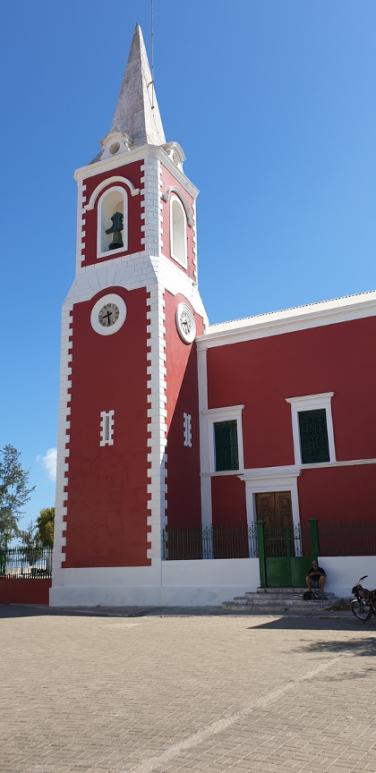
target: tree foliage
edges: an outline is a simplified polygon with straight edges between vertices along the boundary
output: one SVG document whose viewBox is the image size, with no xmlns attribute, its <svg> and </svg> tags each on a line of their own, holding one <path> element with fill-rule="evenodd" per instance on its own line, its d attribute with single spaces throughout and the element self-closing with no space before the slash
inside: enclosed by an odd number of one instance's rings
<svg viewBox="0 0 376 773">
<path fill-rule="evenodd" d="M 39 543 L 38 535 L 37 535 L 35 523 L 31 522 L 30 523 L 26 530 L 18 530 L 18 536 L 21 542 L 22 546 L 29 549 L 34 549 Z"/>
<path fill-rule="evenodd" d="M 41 510 L 36 522 L 36 530 L 39 542 L 44 547 L 53 547 L 54 533 L 54 528 L 55 508 L 49 507 Z"/>
<path fill-rule="evenodd" d="M 21 541 L 21 546 L 23 549 L 23 556 L 32 567 L 37 562 L 43 553 L 43 547 L 40 541 L 36 526 L 32 521 L 26 530 L 18 530 L 18 536 Z"/>
<path fill-rule="evenodd" d="M 23 469 L 20 460 L 20 452 L 10 444 L 6 444 L 4 448 L 0 450 L 0 547 L 6 547 L 11 540 L 19 534 L 18 523 L 20 517 L 22 513 L 22 508 L 29 499 L 31 494 L 35 487 L 29 487 L 29 473 Z"/>
</svg>

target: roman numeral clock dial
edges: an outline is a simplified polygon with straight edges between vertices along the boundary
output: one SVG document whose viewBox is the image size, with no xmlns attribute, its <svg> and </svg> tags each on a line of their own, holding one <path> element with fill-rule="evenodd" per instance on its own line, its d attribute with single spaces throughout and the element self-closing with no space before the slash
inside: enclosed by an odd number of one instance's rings
<svg viewBox="0 0 376 773">
<path fill-rule="evenodd" d="M 115 294 L 109 294 L 99 299 L 92 308 L 91 315 L 91 324 L 96 333 L 103 335 L 111 335 L 117 332 L 122 326 L 125 321 L 127 311 L 125 302 L 121 297 Z"/>
<path fill-rule="evenodd" d="M 179 303 L 177 307 L 175 320 L 178 333 L 183 342 L 188 344 L 194 341 L 196 334 L 196 326 L 194 316 L 190 307 L 184 303 Z"/>
<path fill-rule="evenodd" d="M 98 315 L 98 319 L 100 323 L 105 327 L 109 327 L 116 323 L 119 316 L 119 310 L 118 306 L 114 303 L 106 303 L 100 310 Z"/>
</svg>

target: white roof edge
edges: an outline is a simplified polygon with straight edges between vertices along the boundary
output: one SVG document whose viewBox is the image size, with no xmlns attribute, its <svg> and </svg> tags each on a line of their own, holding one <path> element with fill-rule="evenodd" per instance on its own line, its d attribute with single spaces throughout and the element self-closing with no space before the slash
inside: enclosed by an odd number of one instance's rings
<svg viewBox="0 0 376 773">
<path fill-rule="evenodd" d="M 238 337 L 244 340 L 248 334 L 252 337 L 257 337 L 256 332 L 260 330 L 260 336 L 267 334 L 281 334 L 293 327 L 299 330 L 300 324 L 305 327 L 309 327 L 310 319 L 316 327 L 321 316 L 323 325 L 332 323 L 330 317 L 334 317 L 333 321 L 342 321 L 341 317 L 371 316 L 376 313 L 376 290 L 345 296 L 338 298 L 290 308 L 278 311 L 259 314 L 254 316 L 217 324 L 209 325 L 204 335 L 197 338 L 198 342 L 205 347 L 205 342 L 221 340 L 225 343 L 225 339 Z M 267 328 L 271 331 L 266 333 Z"/>
</svg>

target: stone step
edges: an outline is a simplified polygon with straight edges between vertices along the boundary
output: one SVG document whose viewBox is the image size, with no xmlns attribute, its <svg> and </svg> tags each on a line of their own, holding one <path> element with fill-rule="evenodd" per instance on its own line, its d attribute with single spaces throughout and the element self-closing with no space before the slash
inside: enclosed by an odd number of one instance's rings
<svg viewBox="0 0 376 773">
<path fill-rule="evenodd" d="M 278 614 L 286 612 L 293 614 L 315 614 L 320 613 L 331 607 L 336 598 L 334 593 L 325 593 L 325 597 L 321 597 L 311 600 L 304 600 L 303 595 L 307 588 L 260 588 L 255 592 L 246 592 L 243 596 L 239 596 L 228 602 L 224 602 L 223 606 L 227 609 L 243 609 L 244 611 L 255 612 L 259 614 Z"/>
<path fill-rule="evenodd" d="M 300 587 L 257 587 L 256 593 L 260 595 L 267 595 L 273 593 L 279 594 L 279 595 L 283 594 L 296 593 L 303 593 L 307 588 L 302 586 Z M 256 592 L 249 592 L 254 594 Z"/>
<path fill-rule="evenodd" d="M 242 610 L 245 612 L 270 615 L 271 614 L 285 614 L 283 613 L 293 614 L 314 615 L 321 614 L 327 610 L 330 606 L 329 602 L 324 603 L 316 602 L 303 602 L 300 604 L 288 605 L 281 603 L 267 606 L 235 603 L 231 602 L 225 602 L 223 605 L 226 610 Z"/>
<path fill-rule="evenodd" d="M 257 609 L 267 609 L 282 606 L 286 608 L 305 607 L 309 605 L 317 607 L 321 606 L 324 607 L 331 606 L 333 602 L 331 599 L 326 599 L 307 601 L 301 599 L 294 601 L 278 600 L 280 601 L 271 601 L 268 603 L 256 603 L 243 598 L 234 598 L 236 599 L 223 603 L 247 607 L 251 607 Z"/>
<path fill-rule="evenodd" d="M 307 591 L 307 587 L 289 587 L 285 588 L 257 588 L 256 592 L 246 592 L 245 595 L 254 597 L 255 595 L 263 597 L 268 596 L 281 596 L 286 597 L 299 595 L 301 596 Z M 325 591 L 325 596 L 334 598 L 336 594 L 329 592 Z"/>
</svg>

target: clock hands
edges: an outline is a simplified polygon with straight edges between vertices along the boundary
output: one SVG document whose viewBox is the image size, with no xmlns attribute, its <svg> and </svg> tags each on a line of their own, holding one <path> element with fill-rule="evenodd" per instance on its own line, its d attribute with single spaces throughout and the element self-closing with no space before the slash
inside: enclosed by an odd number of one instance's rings
<svg viewBox="0 0 376 773">
<path fill-rule="evenodd" d="M 126 317 L 126 306 L 122 298 L 114 294 L 109 294 L 99 299 L 93 307 L 91 313 L 91 325 L 96 332 L 102 335 L 110 335 L 118 330 L 124 322 Z"/>
<path fill-rule="evenodd" d="M 190 333 L 191 327 L 191 322 L 189 318 L 184 312 L 181 316 L 181 325 L 187 335 Z"/>
<path fill-rule="evenodd" d="M 105 315 L 104 313 L 102 316 L 103 321 L 104 320 L 107 319 L 107 326 L 108 328 L 111 324 L 112 311 L 108 310 Z"/>
</svg>

